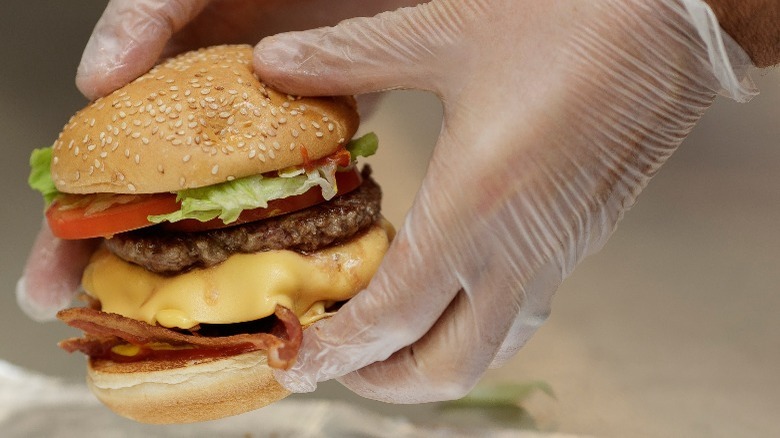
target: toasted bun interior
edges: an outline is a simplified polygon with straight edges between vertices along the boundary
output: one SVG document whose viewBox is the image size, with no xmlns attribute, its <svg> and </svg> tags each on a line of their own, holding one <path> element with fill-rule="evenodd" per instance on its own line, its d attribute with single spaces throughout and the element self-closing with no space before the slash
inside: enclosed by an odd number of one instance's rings
<svg viewBox="0 0 780 438">
<path fill-rule="evenodd" d="M 352 97 L 299 98 L 280 93 L 261 83 L 252 70 L 252 47 L 245 45 L 213 47 L 185 53 L 164 62 L 126 86 L 94 102 L 71 118 L 54 144 L 52 176 L 58 190 L 68 193 L 148 193 L 167 192 L 210 185 L 250 175 L 267 172 L 303 163 L 304 155 L 313 160 L 328 155 L 353 136 L 360 122 Z"/>
<path fill-rule="evenodd" d="M 155 361 L 120 363 L 104 360 L 89 360 L 87 381 L 88 385 L 98 399 L 119 415 L 144 423 L 157 424 L 177 424 L 213 420 L 246 412 L 262 407 L 286 397 L 289 393 L 273 378 L 273 371 L 267 364 L 266 354 L 260 352 L 253 352 L 227 358 L 194 362 L 169 362 Z"/>
</svg>

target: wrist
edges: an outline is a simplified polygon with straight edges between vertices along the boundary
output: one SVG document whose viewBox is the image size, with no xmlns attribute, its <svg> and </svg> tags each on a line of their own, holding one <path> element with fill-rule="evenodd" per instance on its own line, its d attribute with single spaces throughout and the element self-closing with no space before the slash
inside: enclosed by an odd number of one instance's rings
<svg viewBox="0 0 780 438">
<path fill-rule="evenodd" d="M 780 63 L 780 9 L 780 2 L 773 0 L 704 0 L 712 9 L 717 17 L 721 27 L 744 49 L 757 67 L 768 67 Z"/>
</svg>

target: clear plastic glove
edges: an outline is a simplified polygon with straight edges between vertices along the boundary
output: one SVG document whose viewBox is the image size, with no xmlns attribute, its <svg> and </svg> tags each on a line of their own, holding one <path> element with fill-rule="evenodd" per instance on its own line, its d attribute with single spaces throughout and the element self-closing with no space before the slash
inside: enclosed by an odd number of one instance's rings
<svg viewBox="0 0 780 438">
<path fill-rule="evenodd" d="M 419 194 L 373 282 L 334 316 L 306 331 L 298 363 L 288 372 L 279 372 L 276 378 L 293 391 L 312 391 L 317 382 L 335 378 L 361 396 L 392 402 L 412 403 L 459 398 L 472 388 L 488 367 L 500 365 L 518 351 L 547 317 L 554 291 L 584 257 L 601 247 L 644 186 L 677 147 L 721 90 L 743 102 L 753 93 L 750 82 L 742 76 L 749 59 L 736 44 L 720 32 L 713 14 L 700 1 L 660 0 L 583 1 L 441 0 L 371 18 L 350 20 L 335 27 L 266 38 L 255 49 L 255 68 L 264 80 L 294 94 L 357 94 L 397 88 L 429 89 L 441 98 L 444 108 L 444 124 Z"/>
<path fill-rule="evenodd" d="M 343 0 L 335 2 L 331 0 L 294 0 L 288 1 L 264 0 L 111 0 L 97 24 L 86 46 L 77 74 L 76 83 L 84 95 L 91 99 L 105 95 L 148 71 L 159 59 L 199 47 L 228 43 L 245 43 L 254 44 L 263 37 L 285 31 L 332 25 L 345 18 L 372 15 L 402 6 L 419 4 L 420 0 Z"/>
<path fill-rule="evenodd" d="M 514 0 L 437 0 L 420 6 L 343 22 L 335 27 L 269 37 L 257 47 L 255 66 L 264 80 L 294 94 L 356 94 L 396 88 L 428 89 L 443 99 L 445 122 L 421 190 L 372 284 L 331 318 L 307 330 L 297 366 L 276 377 L 293 391 L 313 391 L 317 382 L 337 377 L 357 394 L 381 400 L 406 403 L 458 398 L 470 389 L 489 366 L 501 365 L 523 345 L 548 315 L 553 292 L 583 257 L 601 247 L 651 176 L 672 153 L 720 91 L 742 102 L 754 92 L 742 69 L 750 63 L 739 47 L 719 31 L 713 16 L 700 0 L 548 1 Z M 96 42 L 82 66 L 99 59 L 112 60 L 92 71 L 82 67 L 79 84 L 85 92 L 103 93 L 139 74 L 142 64 L 134 58 L 152 46 L 155 60 L 170 35 L 163 32 L 123 54 L 120 47 Z M 174 31 L 197 14 L 194 8 L 167 24 Z M 112 30 L 121 29 L 121 14 L 115 13 Z M 105 83 L 97 78 L 107 71 Z"/>
</svg>

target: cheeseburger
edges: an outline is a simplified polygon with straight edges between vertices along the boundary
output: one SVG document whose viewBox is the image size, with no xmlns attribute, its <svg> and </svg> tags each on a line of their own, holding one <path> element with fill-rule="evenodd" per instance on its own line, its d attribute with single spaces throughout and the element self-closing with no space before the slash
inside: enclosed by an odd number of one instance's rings
<svg viewBox="0 0 780 438">
<path fill-rule="evenodd" d="M 181 423 L 214 419 L 258 408 L 288 395 L 274 379 L 272 369 L 288 369 L 295 360 L 305 327 L 336 312 L 339 305 L 367 286 L 388 247 L 394 231 L 380 215 L 381 192 L 367 168 L 358 171 L 355 158 L 372 154 L 376 148 L 375 135 L 353 140 L 359 120 L 352 97 L 301 98 L 280 93 L 263 84 L 252 71 L 250 46 L 219 46 L 186 53 L 163 62 L 132 83 L 96 101 L 73 116 L 51 147 L 33 152 L 30 185 L 44 193 L 48 203 L 46 216 L 53 234 L 63 239 L 97 239 L 100 243 L 83 274 L 82 283 L 87 305 L 60 311 L 58 318 L 84 332 L 83 337 L 64 340 L 59 345 L 68 352 L 80 351 L 89 357 L 87 384 L 102 402 L 121 415 L 147 423 Z"/>
</svg>

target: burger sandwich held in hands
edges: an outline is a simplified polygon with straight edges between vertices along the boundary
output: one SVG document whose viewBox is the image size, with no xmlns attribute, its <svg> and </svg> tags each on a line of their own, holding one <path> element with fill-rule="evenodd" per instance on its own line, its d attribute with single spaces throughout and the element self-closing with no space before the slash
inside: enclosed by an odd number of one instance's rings
<svg viewBox="0 0 780 438">
<path fill-rule="evenodd" d="M 329 315 L 368 284 L 390 243 L 394 230 L 380 215 L 381 191 L 366 168 L 359 172 L 355 159 L 374 153 L 377 139 L 372 134 L 353 140 L 359 121 L 352 97 L 301 98 L 280 93 L 263 84 L 252 71 L 250 46 L 219 46 L 186 53 L 165 61 L 130 84 L 94 102 L 71 118 L 52 147 L 33 152 L 30 183 L 47 197 L 46 219 L 54 235 L 63 239 L 95 239 L 101 241 L 82 277 L 86 306 L 62 310 L 57 317 L 84 332 L 83 337 L 63 340 L 60 347 L 89 356 L 87 384 L 102 402 L 121 415 L 147 423 L 181 423 L 215 419 L 262 407 L 288 394 L 273 378 L 273 368 L 286 369 L 294 363 L 305 327 Z"/>
</svg>

